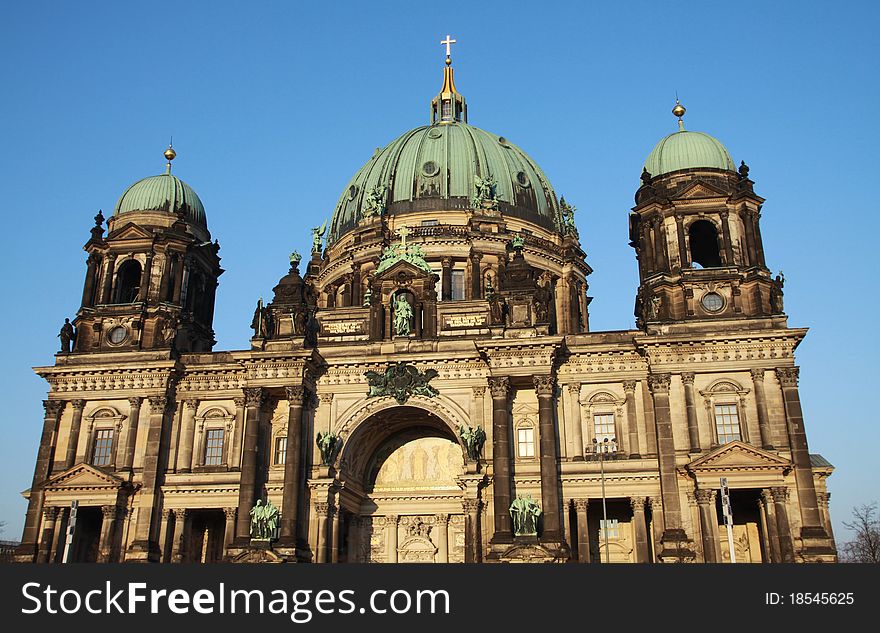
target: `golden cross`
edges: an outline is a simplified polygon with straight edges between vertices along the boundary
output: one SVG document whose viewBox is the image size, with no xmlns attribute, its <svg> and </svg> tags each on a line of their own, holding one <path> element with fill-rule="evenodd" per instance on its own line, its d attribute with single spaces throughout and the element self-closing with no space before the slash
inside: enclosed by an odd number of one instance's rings
<svg viewBox="0 0 880 633">
<path fill-rule="evenodd" d="M 406 248 L 406 238 L 411 232 L 405 224 L 398 231 L 401 238 L 401 243 L 402 247 Z"/>
<path fill-rule="evenodd" d="M 443 40 L 439 43 L 446 46 L 446 56 L 449 57 L 451 56 L 451 44 L 458 42 L 454 39 L 451 39 L 451 35 L 447 35 L 445 40 Z"/>
</svg>

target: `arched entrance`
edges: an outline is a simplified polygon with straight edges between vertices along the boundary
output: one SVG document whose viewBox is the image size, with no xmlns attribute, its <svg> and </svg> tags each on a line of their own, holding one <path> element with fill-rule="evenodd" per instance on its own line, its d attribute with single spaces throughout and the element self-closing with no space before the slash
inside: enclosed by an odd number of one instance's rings
<svg viewBox="0 0 880 633">
<path fill-rule="evenodd" d="M 357 425 L 345 442 L 340 459 L 340 479 L 344 481 L 346 494 L 340 499 L 346 526 L 345 558 L 350 562 L 465 562 L 465 522 L 462 506 L 462 491 L 458 482 L 465 469 L 464 452 L 453 427 L 434 413 L 417 406 L 390 406 L 372 414 Z"/>
</svg>

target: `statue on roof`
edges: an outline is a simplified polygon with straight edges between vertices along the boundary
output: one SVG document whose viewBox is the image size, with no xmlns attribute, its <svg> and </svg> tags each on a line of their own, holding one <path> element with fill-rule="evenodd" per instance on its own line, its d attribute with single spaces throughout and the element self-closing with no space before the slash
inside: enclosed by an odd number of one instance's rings
<svg viewBox="0 0 880 633">
<path fill-rule="evenodd" d="M 366 192 L 362 209 L 362 214 L 364 218 L 371 217 L 380 216 L 384 214 L 386 209 L 385 202 L 387 188 L 383 185 L 377 184 Z"/>
<path fill-rule="evenodd" d="M 576 208 L 565 201 L 564 197 L 561 197 L 559 202 L 561 218 L 562 218 L 562 232 L 566 235 L 577 235 L 577 230 L 575 225 L 574 214 Z"/>
<path fill-rule="evenodd" d="M 497 190 L 497 180 L 490 174 L 483 178 L 476 174 L 474 178 L 475 194 L 472 200 L 472 204 L 476 208 L 496 209 L 498 205 Z"/>
<path fill-rule="evenodd" d="M 312 238 L 313 242 L 312 249 L 312 253 L 320 253 L 323 249 L 323 237 L 326 231 L 327 224 L 326 220 L 321 226 L 312 228 Z"/>
</svg>

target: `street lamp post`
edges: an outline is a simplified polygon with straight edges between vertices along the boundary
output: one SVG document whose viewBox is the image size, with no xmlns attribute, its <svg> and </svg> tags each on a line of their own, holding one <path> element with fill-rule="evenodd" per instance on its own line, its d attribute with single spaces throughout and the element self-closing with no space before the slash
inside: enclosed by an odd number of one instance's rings
<svg viewBox="0 0 880 633">
<path fill-rule="evenodd" d="M 601 489 L 603 516 L 603 527 L 605 551 L 605 562 L 610 564 L 610 556 L 608 530 L 604 465 L 604 454 L 610 452 L 616 451 L 616 438 L 611 438 L 605 437 L 600 444 L 596 438 L 593 438 L 594 450 L 598 457 L 600 463 L 601 483 Z"/>
</svg>

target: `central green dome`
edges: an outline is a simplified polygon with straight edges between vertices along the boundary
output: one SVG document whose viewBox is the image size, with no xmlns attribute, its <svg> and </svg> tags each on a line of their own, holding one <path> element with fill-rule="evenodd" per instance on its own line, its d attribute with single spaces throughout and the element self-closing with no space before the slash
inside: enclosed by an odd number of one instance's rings
<svg viewBox="0 0 880 633">
<path fill-rule="evenodd" d="M 650 154 L 645 162 L 644 168 L 653 176 L 657 176 L 685 169 L 706 168 L 735 171 L 735 166 L 726 148 L 715 138 L 705 133 L 685 130 L 680 130 L 661 139 Z"/>
<path fill-rule="evenodd" d="M 460 121 L 445 121 L 409 130 L 380 150 L 355 174 L 339 198 L 329 228 L 328 243 L 334 242 L 370 213 L 370 209 L 378 195 L 386 214 L 398 215 L 410 212 L 441 211 L 472 208 L 472 199 L 476 191 L 476 178 L 494 177 L 499 209 L 503 214 L 532 222 L 551 230 L 559 230 L 558 207 L 556 196 L 547 178 L 539 167 L 525 152 L 504 138 Z"/>
</svg>

